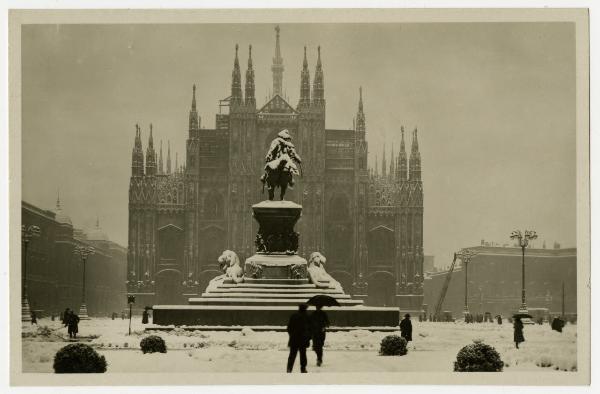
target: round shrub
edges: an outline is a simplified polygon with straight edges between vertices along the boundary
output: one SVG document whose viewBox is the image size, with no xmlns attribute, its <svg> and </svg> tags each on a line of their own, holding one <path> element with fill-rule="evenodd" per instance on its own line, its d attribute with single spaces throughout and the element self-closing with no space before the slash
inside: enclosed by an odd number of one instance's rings
<svg viewBox="0 0 600 394">
<path fill-rule="evenodd" d="M 407 343 L 406 339 L 400 336 L 396 335 L 389 335 L 384 337 L 381 343 L 380 350 L 380 355 L 386 355 L 384 356 L 394 355 L 398 355 L 402 356 L 407 354 Z"/>
<path fill-rule="evenodd" d="M 100 355 L 92 348 L 86 344 L 78 343 L 65 346 L 58 351 L 55 356 L 53 366 L 55 373 L 105 373 L 107 368 L 107 363 L 104 356 Z"/>
<path fill-rule="evenodd" d="M 140 347 L 143 353 L 152 353 L 156 352 L 165 353 L 167 352 L 165 341 L 159 336 L 155 335 L 150 335 L 150 336 L 143 338 L 140 343 Z"/>
<path fill-rule="evenodd" d="M 492 347 L 480 342 L 475 343 L 464 347 L 457 353 L 457 359 L 454 363 L 454 372 L 501 372 L 503 369 L 504 363 L 501 359 L 499 353 Z"/>
</svg>

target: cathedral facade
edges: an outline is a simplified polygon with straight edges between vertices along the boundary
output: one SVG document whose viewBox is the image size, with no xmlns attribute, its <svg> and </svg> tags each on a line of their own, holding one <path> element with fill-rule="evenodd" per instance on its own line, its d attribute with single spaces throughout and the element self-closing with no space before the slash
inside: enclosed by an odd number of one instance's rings
<svg viewBox="0 0 600 394">
<path fill-rule="evenodd" d="M 399 155 L 387 163 L 383 154 L 381 167 L 369 168 L 366 118 L 363 108 L 362 89 L 359 90 L 358 105 L 353 129 L 326 129 L 326 108 L 324 74 L 320 48 L 312 82 L 305 47 L 300 82 L 299 99 L 295 107 L 285 100 L 282 91 L 284 66 L 280 48 L 280 32 L 277 26 L 275 52 L 272 65 L 273 85 L 271 98 L 261 106 L 257 105 L 251 45 L 249 49 L 244 81 L 236 44 L 229 98 L 220 101 L 221 113 L 217 114 L 214 129 L 203 128 L 196 107 L 196 87 L 193 87 L 185 162 L 171 167 L 170 147 L 164 164 L 162 148 L 156 153 L 151 127 L 145 155 L 142 146 L 141 131 L 137 125 L 132 160 L 129 201 L 128 291 L 149 304 L 187 303 L 187 297 L 202 293 L 211 279 L 220 274 L 217 258 L 226 248 L 235 251 L 242 261 L 254 254 L 257 225 L 252 216 L 251 205 L 268 198 L 259 179 L 264 167 L 264 158 L 271 142 L 281 130 L 288 129 L 302 159 L 302 177 L 297 178 L 295 188 L 286 192 L 286 198 L 303 205 L 302 216 L 296 227 L 300 235 L 299 254 L 305 257 L 316 250 L 327 256 L 327 270 L 348 292 L 372 305 L 399 306 L 406 310 L 420 310 L 423 298 L 423 193 L 421 177 L 421 163 L 416 128 L 412 133 L 411 149 L 408 156 L 403 131 Z"/>
</svg>

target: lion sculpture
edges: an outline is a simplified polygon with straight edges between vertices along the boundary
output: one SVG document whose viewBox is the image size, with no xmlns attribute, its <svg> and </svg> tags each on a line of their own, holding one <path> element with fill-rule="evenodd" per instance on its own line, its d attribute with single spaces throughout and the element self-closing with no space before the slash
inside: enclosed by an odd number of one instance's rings
<svg viewBox="0 0 600 394">
<path fill-rule="evenodd" d="M 224 271 L 224 274 L 217 278 L 224 278 L 226 282 L 228 279 L 236 283 L 240 283 L 243 282 L 243 278 L 244 272 L 241 266 L 239 258 L 236 253 L 230 250 L 225 250 L 218 259 L 220 265 L 222 270 Z"/>
<path fill-rule="evenodd" d="M 325 256 L 318 252 L 313 252 L 310 256 L 308 263 L 308 274 L 310 279 L 313 284 L 319 288 L 336 288 L 342 286 L 336 280 L 327 273 L 324 267 L 326 260 Z"/>
</svg>

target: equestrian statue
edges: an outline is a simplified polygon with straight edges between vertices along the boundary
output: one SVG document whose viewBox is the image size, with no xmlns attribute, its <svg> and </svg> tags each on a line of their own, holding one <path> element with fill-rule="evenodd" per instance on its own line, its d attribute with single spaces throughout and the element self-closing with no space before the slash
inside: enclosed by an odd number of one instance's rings
<svg viewBox="0 0 600 394">
<path fill-rule="evenodd" d="M 287 188 L 293 189 L 294 183 L 293 175 L 301 175 L 301 158 L 297 153 L 294 144 L 291 142 L 292 138 L 287 129 L 278 133 L 277 137 L 272 141 L 268 152 L 265 158 L 266 164 L 264 168 L 264 173 L 260 178 L 263 185 L 263 194 L 265 183 L 267 186 L 270 202 L 274 200 L 276 187 L 280 187 L 280 199 L 283 200 Z"/>
</svg>

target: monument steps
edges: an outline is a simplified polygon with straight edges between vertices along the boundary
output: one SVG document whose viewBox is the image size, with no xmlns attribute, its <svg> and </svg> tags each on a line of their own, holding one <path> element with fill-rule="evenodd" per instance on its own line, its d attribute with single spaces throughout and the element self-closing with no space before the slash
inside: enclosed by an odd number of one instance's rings
<svg viewBox="0 0 600 394">
<path fill-rule="evenodd" d="M 220 293 L 215 293 L 211 292 L 209 293 L 202 293 L 201 298 L 239 298 L 243 297 L 256 299 L 269 298 L 271 299 L 276 298 L 295 299 L 302 300 L 307 300 L 312 297 L 323 293 L 316 292 L 306 293 L 301 293 L 285 294 L 279 293 L 275 294 L 271 293 L 256 293 L 242 292 Z M 346 294 L 338 293 L 340 294 L 330 295 L 337 300 L 344 299 L 350 299 L 351 297 Z"/>
<path fill-rule="evenodd" d="M 284 289 L 289 289 L 291 285 L 287 284 L 275 284 L 264 282 L 260 282 L 256 281 L 252 283 L 246 282 L 249 280 L 245 278 L 243 283 L 236 284 L 234 283 L 223 283 L 218 285 L 219 288 L 261 288 Z M 294 284 L 293 288 L 297 289 L 301 288 L 304 289 L 313 288 L 317 288 L 313 283 L 306 283 L 300 284 Z"/>
<path fill-rule="evenodd" d="M 197 298 L 188 298 L 188 303 L 191 305 L 221 305 L 244 306 L 260 305 L 269 306 L 296 306 L 304 300 L 306 299 L 280 298 L 263 298 L 259 299 L 239 298 L 209 298 L 205 297 Z M 362 300 L 344 299 L 340 299 L 338 301 L 341 307 L 363 305 Z"/>
</svg>

